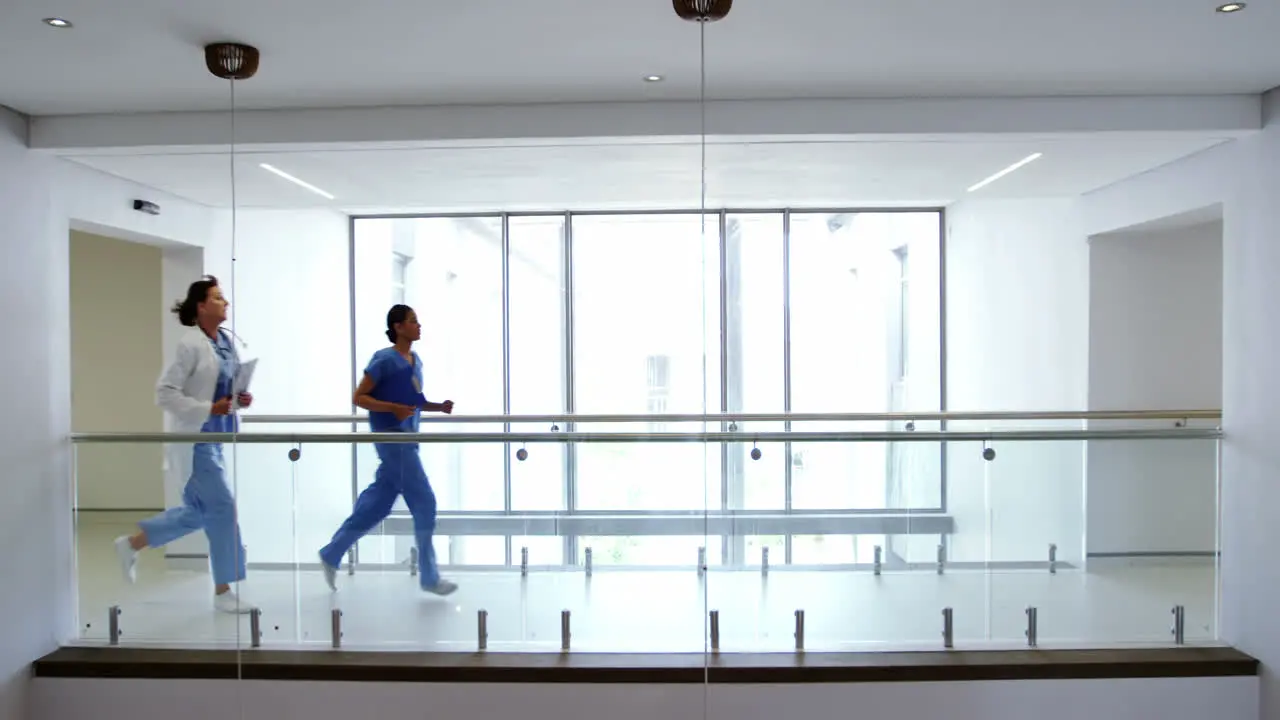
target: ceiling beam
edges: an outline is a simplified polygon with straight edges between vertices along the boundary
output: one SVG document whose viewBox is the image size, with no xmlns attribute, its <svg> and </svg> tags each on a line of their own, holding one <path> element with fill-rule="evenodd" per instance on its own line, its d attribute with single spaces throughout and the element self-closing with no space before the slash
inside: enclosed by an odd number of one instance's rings
<svg viewBox="0 0 1280 720">
<path fill-rule="evenodd" d="M 922 99 L 715 101 L 706 103 L 705 131 L 716 141 L 745 142 L 758 139 L 813 141 L 859 138 L 871 141 L 984 138 L 1012 134 L 1050 137 L 1086 133 L 1194 133 L 1233 137 L 1259 130 L 1262 118 L 1262 99 L 1255 95 L 1212 96 L 1074 97 L 967 99 Z M 241 111 L 234 113 L 235 145 L 244 150 L 301 150 L 408 146 L 690 141 L 702 133 L 702 114 L 698 102 L 649 102 L 481 106 L 445 106 Z M 61 154 L 225 151 L 231 142 L 232 112 L 193 112 L 32 117 L 29 146 Z"/>
</svg>

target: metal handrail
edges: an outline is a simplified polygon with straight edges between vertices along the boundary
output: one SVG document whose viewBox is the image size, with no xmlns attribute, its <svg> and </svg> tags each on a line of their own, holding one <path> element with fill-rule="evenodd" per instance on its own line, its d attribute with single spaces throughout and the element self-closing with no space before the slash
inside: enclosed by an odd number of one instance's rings
<svg viewBox="0 0 1280 720">
<path fill-rule="evenodd" d="M 1058 411 L 1023 412 L 1008 411 L 853 413 L 715 413 L 693 414 L 591 414 L 423 415 L 422 423 L 471 424 L 619 423 L 746 422 L 896 422 L 1042 420 L 1219 420 L 1223 415 L 1221 409 L 1193 409 L 1186 410 Z M 255 424 L 350 424 L 367 422 L 367 415 L 244 415 L 240 421 Z"/>
<path fill-rule="evenodd" d="M 978 442 L 1009 441 L 1200 439 L 1221 438 L 1220 428 L 1183 428 L 979 431 L 784 432 L 695 432 L 601 433 L 585 432 L 403 433 L 256 433 L 76 433 L 71 435 L 72 443 L 199 443 L 230 442 L 242 444 L 344 444 L 391 443 L 429 444 L 474 443 L 765 443 L 777 442 L 806 443 L 829 442 Z"/>
</svg>

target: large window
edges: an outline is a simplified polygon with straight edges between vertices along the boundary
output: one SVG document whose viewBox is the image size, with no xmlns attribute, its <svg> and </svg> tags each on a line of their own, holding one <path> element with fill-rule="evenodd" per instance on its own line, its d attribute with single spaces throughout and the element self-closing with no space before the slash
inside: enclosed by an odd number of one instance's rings
<svg viewBox="0 0 1280 720">
<path fill-rule="evenodd" d="M 573 411 L 582 414 L 698 414 L 717 411 L 719 392 L 718 225 L 714 216 L 708 218 L 705 240 L 699 215 L 574 217 L 572 244 L 573 292 Z M 576 507 L 593 510 L 700 510 L 719 506 L 719 450 L 698 444 L 586 444 L 577 449 Z M 659 427 L 649 424 L 634 426 L 585 426 L 583 431 L 701 429 L 701 424 Z"/>
<path fill-rule="evenodd" d="M 428 396 L 456 400 L 458 414 L 518 415 L 923 412 L 941 410 L 940 215 L 935 212 L 748 212 L 715 213 L 547 214 L 356 220 L 353 242 L 357 376 L 369 354 L 385 344 L 384 311 L 396 301 L 414 306 L 424 326 L 421 346 Z M 620 565 L 689 565 L 705 547 L 708 563 L 753 564 L 769 546 L 775 563 L 832 564 L 868 561 L 874 545 L 905 554 L 906 540 L 875 534 L 877 514 L 942 512 L 941 452 L 927 444 L 755 442 L 753 433 L 792 430 L 902 429 L 902 423 L 706 423 L 661 417 L 630 425 L 539 422 L 522 425 L 428 424 L 426 430 L 535 433 L 610 431 L 663 432 L 704 430 L 741 433 L 741 443 L 428 444 L 422 450 L 444 517 L 457 536 L 439 538 L 436 552 L 449 562 L 476 565 L 518 563 L 524 547 L 535 565 L 581 562 L 589 546 L 595 562 Z M 371 538 L 364 561 L 401 560 L 411 541 L 406 538 Z M 759 534 L 732 524 L 736 512 L 772 520 L 775 534 Z M 371 447 L 358 450 L 356 485 L 369 481 L 375 464 Z M 544 521 L 582 516 L 581 535 Z M 704 518 L 711 537 L 692 535 L 691 515 Z M 821 515 L 825 534 L 816 534 L 804 519 Z"/>
<path fill-rule="evenodd" d="M 358 381 L 372 353 L 389 345 L 385 319 L 389 307 L 401 301 L 413 307 L 422 326 L 421 339 L 415 348 L 423 363 L 425 396 L 432 400 L 454 399 L 458 413 L 496 415 L 504 413 L 502 226 L 500 218 L 423 218 L 360 220 L 354 237 L 356 350 L 354 383 Z M 429 443 L 420 450 L 441 511 L 504 511 L 505 505 L 504 449 L 502 445 Z M 505 564 L 506 551 L 495 552 L 492 537 L 452 537 L 436 537 L 436 555 L 449 561 L 471 564 Z M 360 543 L 361 560 L 403 561 L 412 542 L 408 538 L 373 535 Z M 358 489 L 371 482 L 378 463 L 372 445 L 357 445 L 356 472 Z M 425 425 L 424 429 L 448 432 L 501 432 L 502 425 Z M 407 513 L 403 500 L 398 500 L 393 512 Z"/>
<path fill-rule="evenodd" d="M 511 217 L 509 224 L 508 272 L 509 304 L 509 413 L 519 415 L 555 415 L 567 412 L 566 287 L 565 218 L 560 216 Z M 512 447 L 508 452 L 511 461 L 510 508 L 519 511 L 565 510 L 568 506 L 565 481 L 569 449 L 562 445 L 538 445 L 532 448 Z M 517 432 L 548 432 L 565 430 L 562 424 L 546 423 L 532 426 L 514 425 L 510 429 Z"/>
</svg>

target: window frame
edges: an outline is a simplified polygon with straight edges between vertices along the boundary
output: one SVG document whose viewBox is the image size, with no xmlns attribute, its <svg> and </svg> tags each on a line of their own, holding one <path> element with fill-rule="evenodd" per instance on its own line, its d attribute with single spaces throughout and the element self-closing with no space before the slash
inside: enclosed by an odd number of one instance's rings
<svg viewBox="0 0 1280 720">
<path fill-rule="evenodd" d="M 726 277 L 728 216 L 773 214 L 782 215 L 782 265 L 784 304 L 784 412 L 790 412 L 790 221 L 792 214 L 925 213 L 938 215 L 939 289 L 939 410 L 946 410 L 945 207 L 904 207 L 898 208 L 733 209 L 701 210 L 512 212 L 394 215 L 350 215 L 349 222 L 351 250 L 350 262 L 354 264 L 359 222 L 379 219 L 500 218 L 502 229 L 504 396 L 510 397 L 509 318 L 510 221 L 513 217 L 561 217 L 565 287 L 561 327 L 566 356 L 563 361 L 566 415 L 575 413 L 573 341 L 573 218 L 606 215 L 705 215 L 708 224 L 719 222 L 720 304 L 720 412 L 729 412 L 729 364 L 724 362 L 730 328 L 727 308 L 734 300 Z M 786 562 L 790 562 L 792 536 L 814 534 L 815 526 L 825 530 L 824 534 L 888 534 L 896 527 L 894 515 L 913 516 L 916 527 L 905 533 L 946 536 L 950 520 L 946 515 L 946 456 L 943 447 L 938 506 L 842 510 L 816 519 L 815 514 L 792 512 L 790 475 L 798 454 L 785 442 L 785 507 L 777 512 L 749 513 L 755 518 L 744 526 L 743 511 L 729 510 L 733 470 L 722 455 L 720 466 L 721 508 L 696 513 L 706 529 L 731 528 L 721 539 L 724 565 L 746 565 L 743 549 L 747 537 L 782 535 L 786 541 Z M 535 531 L 544 519 L 556 518 L 555 527 L 563 530 L 565 566 L 579 565 L 577 521 L 587 522 L 594 535 L 636 531 L 638 521 L 647 535 L 670 535 L 687 521 L 686 514 L 644 510 L 582 511 L 575 507 L 576 453 L 573 445 L 566 444 L 562 487 L 567 500 L 564 511 L 512 511 L 509 501 L 503 512 L 441 512 L 441 535 L 457 536 L 502 534 L 508 539 L 507 566 L 520 554 L 512 545 L 516 537 L 543 534 Z M 909 326 L 907 307 L 909 260 L 903 251 L 896 331 L 899 337 L 896 364 L 900 382 L 906 380 Z M 393 251 L 392 288 L 401 303 L 408 290 L 396 280 L 399 271 L 407 281 L 412 257 Z M 509 499 L 511 480 L 510 457 L 515 448 L 508 448 L 503 484 Z M 356 271 L 352 264 L 352 327 L 360 320 L 355 317 L 354 282 Z M 387 532 L 408 518 L 389 518 Z M 353 462 L 352 481 L 353 498 L 359 490 Z M 572 422 L 562 429 L 573 431 Z"/>
</svg>

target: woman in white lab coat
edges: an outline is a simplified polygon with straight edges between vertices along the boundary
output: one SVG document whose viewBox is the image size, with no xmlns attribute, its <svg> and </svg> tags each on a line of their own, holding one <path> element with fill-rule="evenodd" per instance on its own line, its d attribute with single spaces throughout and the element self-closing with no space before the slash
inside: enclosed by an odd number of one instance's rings
<svg viewBox="0 0 1280 720">
<path fill-rule="evenodd" d="M 140 522 L 137 534 L 116 538 L 115 547 L 126 582 L 136 581 L 137 552 L 146 547 L 161 547 L 197 530 L 204 530 L 208 539 L 210 563 L 215 588 L 214 607 L 222 613 L 249 613 L 253 607 L 241 601 L 230 586 L 245 578 L 245 552 L 240 537 L 233 495 L 227 481 L 222 443 L 171 444 L 167 458 L 170 471 L 180 472 L 186 479 L 182 504 Z M 208 276 L 190 285 L 186 298 L 177 303 L 172 310 L 182 324 L 190 329 L 181 338 L 174 359 L 157 382 L 156 403 L 171 415 L 173 431 L 183 433 L 211 432 L 224 433 L 237 431 L 236 409 L 249 407 L 253 397 L 246 392 L 232 398 L 232 386 L 241 361 L 232 334 L 220 327 L 226 321 L 228 304 L 215 277 Z"/>
</svg>

